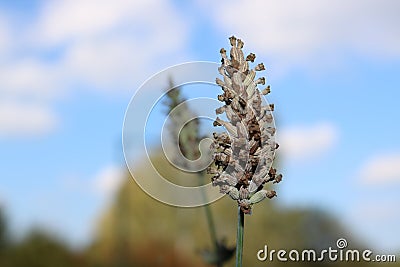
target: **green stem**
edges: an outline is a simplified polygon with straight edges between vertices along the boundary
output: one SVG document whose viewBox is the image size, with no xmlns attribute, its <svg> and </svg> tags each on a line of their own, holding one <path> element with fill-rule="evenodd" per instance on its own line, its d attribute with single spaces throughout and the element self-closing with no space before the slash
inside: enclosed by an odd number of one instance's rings
<svg viewBox="0 0 400 267">
<path fill-rule="evenodd" d="M 237 238 L 236 257 L 236 267 L 242 267 L 243 246 L 244 224 L 244 214 L 240 208 L 239 206 L 238 209 L 238 219 Z"/>
<path fill-rule="evenodd" d="M 209 205 L 205 205 L 204 207 L 206 215 L 208 225 L 210 233 L 211 240 L 215 247 L 217 253 L 218 250 L 218 243 L 215 226 L 212 213 Z"/>
<path fill-rule="evenodd" d="M 210 207 L 208 203 L 207 205 L 204 206 L 204 208 L 209 229 L 211 240 L 214 246 L 214 250 L 217 256 L 218 255 L 219 257 L 219 247 L 218 242 L 215 225 L 213 215 Z M 202 190 L 202 194 L 204 202 L 207 203 L 207 197 L 205 191 L 206 190 Z M 201 173 L 199 174 L 201 182 L 202 185 L 204 182 L 205 175 Z M 223 263 L 219 262 L 215 265 L 217 265 L 217 267 L 222 267 L 222 264 Z"/>
</svg>

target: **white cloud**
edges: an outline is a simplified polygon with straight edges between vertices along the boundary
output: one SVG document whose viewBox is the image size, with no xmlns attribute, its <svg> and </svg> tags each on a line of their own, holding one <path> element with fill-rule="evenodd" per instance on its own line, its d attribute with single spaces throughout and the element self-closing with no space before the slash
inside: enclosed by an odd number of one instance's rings
<svg viewBox="0 0 400 267">
<path fill-rule="evenodd" d="M 141 18 L 151 17 L 151 9 L 154 8 L 155 14 L 159 9 L 154 1 L 129 1 L 119 0 L 115 1 L 91 0 L 84 0 L 79 2 L 71 1 L 46 2 L 44 6 L 38 24 L 37 33 L 39 37 L 39 42 L 46 44 L 54 44 L 61 43 L 72 40 L 76 40 L 80 38 L 88 38 L 114 30 L 130 20 L 135 20 L 139 22 Z M 165 2 L 159 2 L 160 6 L 165 6 Z"/>
<path fill-rule="evenodd" d="M 180 15 L 169 1 L 129 1 L 121 0 L 113 1 L 93 0 L 73 1 L 62 0 L 54 2 L 43 2 L 39 10 L 38 15 L 19 23 L 6 17 L 0 19 L 0 54 L 7 55 L 7 59 L 0 63 L 0 95 L 9 94 L 23 96 L 35 94 L 44 97 L 58 95 L 53 93 L 71 85 L 83 84 L 86 88 L 103 89 L 114 92 L 123 90 L 131 91 L 152 74 L 171 64 L 176 64 L 185 56 L 184 47 L 187 41 L 188 32 L 187 25 L 182 19 Z M 13 45 L 7 45 L 11 39 Z"/>
<path fill-rule="evenodd" d="M 72 76 L 75 80 L 83 82 L 91 87 L 98 89 L 117 92 L 126 91 L 130 91 L 136 88 L 155 71 L 159 71 L 161 67 L 166 66 L 168 61 L 172 62 L 181 58 L 171 44 L 166 43 L 165 46 L 160 46 L 157 40 L 157 36 L 152 36 L 151 39 L 141 40 L 137 40 L 127 37 L 122 36 L 111 39 L 98 41 L 94 40 L 87 40 L 71 46 L 64 56 L 63 63 L 67 74 Z M 175 59 L 166 58 L 175 54 Z M 158 67 L 153 63 L 159 62 Z"/>
<path fill-rule="evenodd" d="M 38 12 L 19 22 L 11 16 L 0 16 L 0 55 L 3 60 L 0 64 L 0 99 L 13 100 L 14 107 L 6 106 L 2 107 L 1 130 L 4 136 L 9 136 L 24 132 L 44 133 L 51 129 L 54 121 L 50 111 L 38 107 L 42 105 L 48 106 L 58 97 L 78 88 L 97 89 L 113 92 L 132 92 L 150 75 L 169 65 L 179 63 L 185 55 L 184 45 L 187 41 L 187 25 L 170 1 L 131 1 L 119 0 L 115 1 L 91 0 L 76 1 L 61 0 L 59 1 L 42 1 Z M 26 119 L 26 111 L 33 110 L 36 118 Z M 4 111 L 8 109 L 12 110 L 12 114 Z M 18 121 L 13 120 L 18 116 Z"/>
<path fill-rule="evenodd" d="M 0 138 L 11 137 L 24 137 L 47 134 L 55 129 L 57 125 L 57 119 L 51 110 L 41 105 L 23 104 L 15 102 L 0 102 Z"/>
<path fill-rule="evenodd" d="M 37 60 L 33 59 L 24 59 L 17 62 L 6 65 L 0 66 L 0 93 L 3 97 L 24 98 L 39 100 L 44 100 L 48 98 L 51 98 L 58 94 L 63 85 L 59 81 L 59 74 L 55 68 Z"/>
<path fill-rule="evenodd" d="M 380 184 L 391 184 L 400 182 L 400 154 L 388 154 L 376 156 L 370 159 L 364 163 L 359 172 L 359 178 L 362 183 L 373 185 Z"/>
<path fill-rule="evenodd" d="M 43 9 L 39 20 L 30 35 L 35 39 L 31 41 L 42 47 L 51 47 L 66 46 L 58 62 L 62 67 L 65 75 L 72 79 L 83 82 L 91 87 L 112 91 L 131 90 L 142 82 L 151 74 L 170 64 L 179 63 L 179 59 L 183 57 L 183 48 L 187 38 L 187 27 L 177 12 L 168 1 L 103 1 L 85 0 L 80 2 L 68 1 L 47 2 Z"/>
<path fill-rule="evenodd" d="M 121 167 L 117 166 L 110 165 L 100 170 L 94 178 L 92 185 L 94 192 L 103 196 L 108 197 L 113 195 L 120 187 L 125 178 L 125 171 Z"/>
<path fill-rule="evenodd" d="M 86 179 L 84 175 L 75 173 L 70 173 L 62 177 L 62 188 L 68 190 L 66 191 L 78 192 L 86 194 L 90 194 L 100 196 L 103 200 L 107 200 L 109 197 L 113 196 L 116 192 L 121 186 L 124 180 L 127 176 L 124 168 L 120 166 L 110 164 L 101 167 L 94 175 L 90 177 L 86 177 Z"/>
<path fill-rule="evenodd" d="M 11 42 L 11 38 L 8 26 L 6 25 L 8 24 L 6 19 L 5 18 L 4 14 L 0 13 L 0 55 L 3 56 L 4 56 L 6 51 L 9 47 Z"/>
<path fill-rule="evenodd" d="M 322 155 L 331 149 L 334 145 L 338 138 L 338 131 L 336 127 L 329 123 L 321 123 L 309 126 L 302 125 L 284 129 L 278 132 L 278 142 L 280 145 L 279 151 L 283 153 L 281 154 L 288 159 L 295 160 L 305 160 L 314 159 Z"/>
<path fill-rule="evenodd" d="M 212 1 L 213 9 L 209 8 L 210 2 L 198 4 L 214 19 L 221 30 L 238 36 L 251 45 L 250 49 L 262 54 L 274 62 L 274 66 L 280 65 L 293 66 L 297 64 L 303 65 L 321 64 L 328 65 L 336 62 L 338 56 L 345 57 L 344 51 L 355 51 L 363 55 L 390 58 L 400 56 L 400 36 L 398 32 L 400 2 L 395 0 L 379 1 L 367 0 L 344 1 L 346 0 L 332 1 L 306 0 L 299 1 L 270 1 L 256 0 L 252 1 Z"/>
</svg>

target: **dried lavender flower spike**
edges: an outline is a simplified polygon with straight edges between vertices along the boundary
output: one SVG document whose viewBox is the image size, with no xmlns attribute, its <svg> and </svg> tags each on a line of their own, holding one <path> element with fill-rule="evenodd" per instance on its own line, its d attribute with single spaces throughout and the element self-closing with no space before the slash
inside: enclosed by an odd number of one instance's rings
<svg viewBox="0 0 400 267">
<path fill-rule="evenodd" d="M 232 199 L 237 201 L 238 206 L 244 214 L 251 214 L 253 205 L 267 198 L 272 198 L 276 196 L 276 192 L 262 189 L 267 182 L 279 183 L 282 179 L 282 175 L 276 173 L 276 169 L 271 167 L 278 144 L 274 141 L 275 129 L 272 113 L 274 106 L 263 102 L 262 95 L 270 94 L 270 85 L 261 91 L 257 86 L 265 84 L 265 77 L 256 77 L 256 73 L 266 69 L 263 63 L 257 63 L 253 69 L 249 69 L 249 62 L 254 62 L 256 56 L 252 52 L 245 58 L 242 49 L 245 42 L 233 36 L 229 38 L 231 46 L 229 58 L 225 49 L 221 48 L 222 63 L 218 70 L 222 77 L 216 79 L 216 83 L 220 86 L 223 92 L 217 99 L 225 104 L 216 110 L 216 114 L 225 114 L 228 120 L 223 120 L 217 117 L 213 126 L 224 126 L 226 133 L 214 133 L 214 141 L 211 147 L 214 157 L 214 164 L 209 167 L 209 173 L 213 174 L 212 184 L 219 187 L 221 193 L 228 194 Z"/>
</svg>

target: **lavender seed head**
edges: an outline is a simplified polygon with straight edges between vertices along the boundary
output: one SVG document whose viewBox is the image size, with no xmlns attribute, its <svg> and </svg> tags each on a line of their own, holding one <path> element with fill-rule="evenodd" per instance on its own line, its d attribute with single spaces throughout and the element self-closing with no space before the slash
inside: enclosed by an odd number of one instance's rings
<svg viewBox="0 0 400 267">
<path fill-rule="evenodd" d="M 279 183 L 283 177 L 271 166 L 275 156 L 275 150 L 279 146 L 273 139 L 276 131 L 272 114 L 274 104 L 263 103 L 261 96 L 270 93 L 270 85 L 261 91 L 257 88 L 258 84 L 265 84 L 265 77 L 256 78 L 255 72 L 266 70 L 263 63 L 257 64 L 253 69 L 249 69 L 249 62 L 254 62 L 255 54 L 251 53 L 245 58 L 242 49 L 244 45 L 243 41 L 233 36 L 229 38 L 231 46 L 229 59 L 224 48 L 220 50 L 222 62 L 219 72 L 223 77 L 223 79 L 216 78 L 216 83 L 222 88 L 223 94 L 218 95 L 218 100 L 225 104 L 216 110 L 217 114 L 226 114 L 227 122 L 217 117 L 213 126 L 223 126 L 227 132 L 213 134 L 214 141 L 210 148 L 213 152 L 214 163 L 208 167 L 208 173 L 212 174 L 212 184 L 219 187 L 221 193 L 228 194 L 238 205 L 245 214 L 251 214 L 253 205 L 267 198 L 272 198 L 276 196 L 276 191 L 262 189 L 267 182 Z"/>
</svg>

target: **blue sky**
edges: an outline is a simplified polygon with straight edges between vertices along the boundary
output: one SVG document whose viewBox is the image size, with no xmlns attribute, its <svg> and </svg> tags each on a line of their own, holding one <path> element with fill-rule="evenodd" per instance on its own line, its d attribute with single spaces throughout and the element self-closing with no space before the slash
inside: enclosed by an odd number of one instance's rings
<svg viewBox="0 0 400 267">
<path fill-rule="evenodd" d="M 267 80 L 273 89 L 269 100 L 276 105 L 276 118 L 282 154 L 282 170 L 285 180 L 279 188 L 279 204 L 290 206 L 311 205 L 332 212 L 373 247 L 394 251 L 400 248 L 399 232 L 400 216 L 397 207 L 400 202 L 400 129 L 398 125 L 400 89 L 400 33 L 398 29 L 400 5 L 397 1 L 316 1 L 218 1 L 196 1 L 184 4 L 179 1 L 84 1 L 30 1 L 0 1 L 0 199 L 11 219 L 17 233 L 37 223 L 60 233 L 76 244 L 87 242 L 97 217 L 120 182 L 124 159 L 121 150 L 121 135 L 124 112 L 134 92 L 151 75 L 171 65 L 194 60 L 219 61 L 219 48 L 229 46 L 227 38 L 233 34 L 243 39 L 247 53 L 254 52 L 267 68 Z"/>
</svg>

